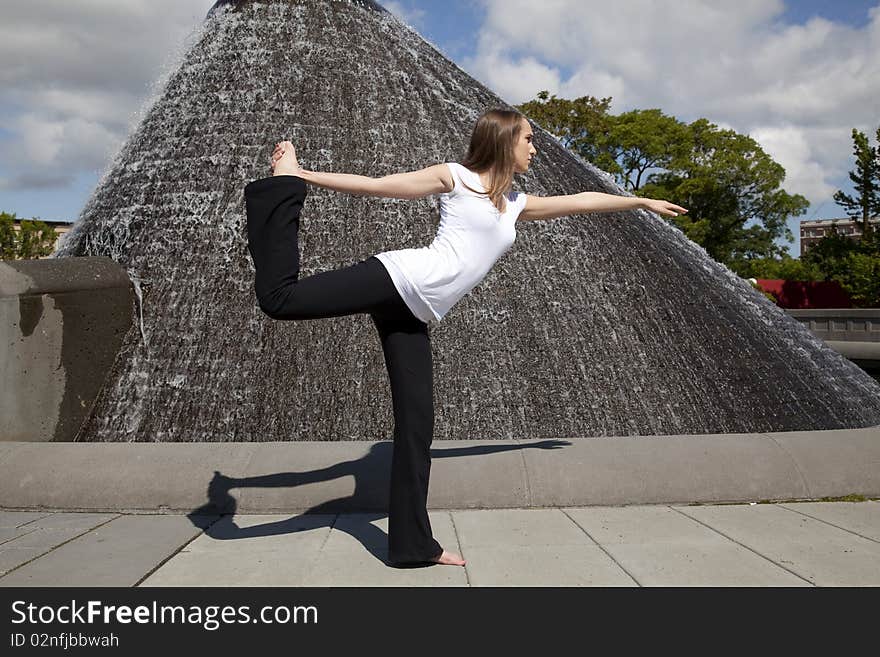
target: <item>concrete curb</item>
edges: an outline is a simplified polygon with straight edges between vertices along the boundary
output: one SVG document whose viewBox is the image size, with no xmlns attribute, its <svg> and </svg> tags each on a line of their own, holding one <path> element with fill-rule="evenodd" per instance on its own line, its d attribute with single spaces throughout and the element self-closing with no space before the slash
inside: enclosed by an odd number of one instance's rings
<svg viewBox="0 0 880 657">
<path fill-rule="evenodd" d="M 571 440 L 473 441 L 434 441 L 429 508 L 446 509 L 740 502 L 767 500 L 811 500 L 857 494 L 880 498 L 880 425 L 858 429 L 773 433 L 664 436 L 604 437 Z M 0 508 L 91 511 L 210 512 L 262 513 L 312 510 L 318 512 L 383 511 L 387 505 L 391 442 L 356 442 L 191 443 L 0 443 Z"/>
<path fill-rule="evenodd" d="M 856 341 L 835 341 L 829 340 L 825 343 L 839 353 L 849 359 L 854 360 L 872 361 L 876 365 L 880 365 L 880 341 L 876 342 Z"/>
</svg>

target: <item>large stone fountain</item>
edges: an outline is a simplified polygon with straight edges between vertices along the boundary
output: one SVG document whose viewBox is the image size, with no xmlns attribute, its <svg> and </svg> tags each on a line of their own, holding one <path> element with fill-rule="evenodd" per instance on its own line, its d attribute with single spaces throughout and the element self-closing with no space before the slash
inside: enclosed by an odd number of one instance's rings
<svg viewBox="0 0 880 657">
<path fill-rule="evenodd" d="M 102 391 L 78 437 L 81 441 L 236 441 L 377 440 L 390 437 L 392 419 L 387 377 L 376 331 L 366 315 L 302 322 L 275 322 L 260 312 L 253 291 L 253 266 L 247 251 L 243 197 L 245 183 L 266 175 L 272 144 L 289 137 L 306 168 L 380 176 L 462 158 L 474 119 L 487 108 L 508 105 L 374 2 L 317 0 L 220 1 L 211 11 L 195 44 L 115 160 L 56 256 L 109 256 L 125 268 L 142 293 L 134 321 Z M 880 386 L 665 221 L 642 211 L 521 223 L 515 244 L 480 285 L 431 330 L 435 361 L 436 439 L 504 439 L 758 432 L 865 427 L 880 424 Z M 305 207 L 301 229 L 302 275 L 349 265 L 383 250 L 427 245 L 439 221 L 436 197 L 413 201 L 364 198 L 313 188 Z M 516 179 L 517 188 L 539 196 L 591 190 L 623 193 L 607 175 L 572 155 L 536 125 L 535 143 L 539 153 L 528 174 Z"/>
</svg>

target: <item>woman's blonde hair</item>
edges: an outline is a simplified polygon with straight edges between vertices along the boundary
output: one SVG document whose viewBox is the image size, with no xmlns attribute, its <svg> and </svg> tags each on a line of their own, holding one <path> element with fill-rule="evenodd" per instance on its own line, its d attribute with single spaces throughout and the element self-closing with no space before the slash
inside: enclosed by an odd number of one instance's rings
<svg viewBox="0 0 880 657">
<path fill-rule="evenodd" d="M 523 115 L 515 110 L 491 109 L 480 116 L 473 130 L 468 151 L 461 165 L 468 169 L 478 173 L 489 172 L 489 183 L 485 193 L 497 209 L 502 213 L 505 208 L 504 194 L 511 188 L 514 172 L 514 147 L 521 133 Z M 476 193 L 484 193 L 467 187 Z"/>
</svg>

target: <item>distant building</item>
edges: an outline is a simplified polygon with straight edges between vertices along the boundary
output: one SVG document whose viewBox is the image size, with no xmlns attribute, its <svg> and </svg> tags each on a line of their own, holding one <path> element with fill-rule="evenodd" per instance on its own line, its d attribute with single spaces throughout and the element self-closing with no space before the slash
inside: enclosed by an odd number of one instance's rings
<svg viewBox="0 0 880 657">
<path fill-rule="evenodd" d="M 836 227 L 838 233 L 855 240 L 860 240 L 862 235 L 862 219 L 855 220 L 848 217 L 843 218 L 805 221 L 800 221 L 800 255 L 803 256 L 809 249 L 829 232 L 832 226 Z M 870 218 L 869 223 L 876 229 L 880 229 L 880 218 Z"/>
<path fill-rule="evenodd" d="M 53 228 L 55 230 L 57 237 L 54 245 L 53 250 L 57 249 L 62 236 L 72 228 L 74 222 L 49 220 L 39 219 L 39 220 Z M 32 219 L 17 217 L 14 221 L 14 229 L 20 232 L 22 220 L 30 221 Z"/>
</svg>

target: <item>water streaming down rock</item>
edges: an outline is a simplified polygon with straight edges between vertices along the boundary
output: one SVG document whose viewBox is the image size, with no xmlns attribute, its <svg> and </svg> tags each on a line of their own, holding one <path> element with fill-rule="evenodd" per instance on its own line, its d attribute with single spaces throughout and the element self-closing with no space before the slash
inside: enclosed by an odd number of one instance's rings
<svg viewBox="0 0 880 657">
<path fill-rule="evenodd" d="M 374 2 L 281 0 L 257 3 L 229 0 L 214 7 L 194 45 L 105 175 L 57 256 L 108 255 L 124 266 L 143 288 L 143 307 L 106 384 L 79 439 L 91 441 L 235 441 L 388 439 L 393 428 L 388 383 L 378 338 L 367 315 L 299 322 L 275 322 L 259 312 L 253 292 L 253 268 L 246 245 L 242 187 L 266 173 L 273 143 L 291 137 L 306 168 L 380 176 L 462 157 L 474 121 L 485 108 L 507 105 Z M 432 328 L 437 439 L 516 439 L 844 428 L 880 424 L 880 386 L 660 218 L 640 211 L 519 223 L 517 241 L 478 287 Z M 302 276 L 351 264 L 383 250 L 428 245 L 437 229 L 437 198 L 411 201 L 357 197 L 312 187 L 301 226 Z M 516 185 L 525 192 L 546 195 L 593 190 L 621 193 L 610 177 L 564 150 L 550 135 L 536 128 L 537 159 Z"/>
</svg>

